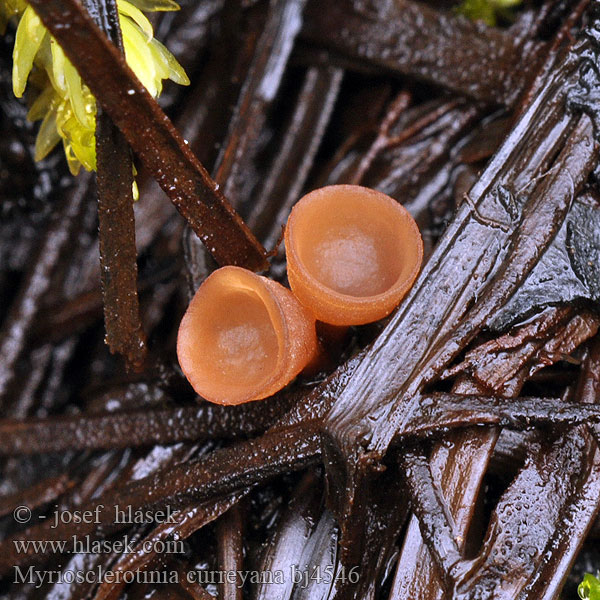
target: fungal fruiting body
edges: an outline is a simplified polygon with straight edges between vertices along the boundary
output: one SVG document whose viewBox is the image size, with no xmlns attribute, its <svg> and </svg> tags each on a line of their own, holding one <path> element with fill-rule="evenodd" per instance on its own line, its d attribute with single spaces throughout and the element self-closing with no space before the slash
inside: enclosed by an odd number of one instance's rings
<svg viewBox="0 0 600 600">
<path fill-rule="evenodd" d="M 289 383 L 311 360 L 317 353 L 317 341 L 314 316 L 300 304 L 290 291 L 278 283 L 241 268 L 231 266 L 220 268 L 208 277 L 195 294 L 181 322 L 177 343 L 177 354 L 182 370 L 196 392 L 205 399 L 215 403 L 232 405 L 268 397 Z"/>
<path fill-rule="evenodd" d="M 177 344 L 178 359 L 185 376 L 198 394 L 209 401 L 221 404 L 236 404 L 268 397 L 282 388 L 307 367 L 317 364 L 321 351 L 315 329 L 315 320 L 334 326 L 333 331 L 341 337 L 339 327 L 373 322 L 388 315 L 411 287 L 419 271 L 423 254 L 423 245 L 418 227 L 407 211 L 388 195 L 360 186 L 336 185 L 315 190 L 303 197 L 294 208 L 287 223 L 285 239 L 289 280 L 293 293 L 278 283 L 238 267 L 222 267 L 209 276 L 194 296 L 181 322 Z"/>
<path fill-rule="evenodd" d="M 304 196 L 295 206 L 288 220 L 285 235 L 288 280 L 295 296 L 321 321 L 334 325 L 358 325 L 379 320 L 391 312 L 410 288 L 418 274 L 423 256 L 423 245 L 418 226 L 407 211 L 398 202 L 381 192 L 355 185 L 334 185 L 318 189 Z"/>
</svg>

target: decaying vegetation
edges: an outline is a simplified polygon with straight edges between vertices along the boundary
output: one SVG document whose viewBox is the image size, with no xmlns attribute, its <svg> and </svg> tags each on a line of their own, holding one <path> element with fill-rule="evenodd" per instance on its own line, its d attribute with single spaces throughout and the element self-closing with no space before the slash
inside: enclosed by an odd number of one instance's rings
<svg viewBox="0 0 600 600">
<path fill-rule="evenodd" d="M 191 89 L 169 89 L 162 104 L 172 123 L 125 66 L 112 18 L 100 19 L 108 38 L 76 0 L 29 0 L 103 107 L 98 128 L 98 174 L 71 180 L 58 154 L 36 165 L 32 160 L 33 128 L 25 120 L 26 107 L 10 95 L 10 32 L 3 42 L 0 67 L 2 94 L 0 265 L 0 456 L 0 573 L 7 598 L 181 598 L 266 599 L 363 598 L 549 599 L 572 596 L 584 572 L 599 570 L 600 444 L 600 218 L 598 160 L 600 52 L 599 5 L 595 0 L 524 3 L 512 23 L 491 29 L 432 2 L 349 0 L 191 1 L 156 22 L 156 31 L 190 74 Z M 379 189 L 402 201 L 421 226 L 428 260 L 409 296 L 387 322 L 360 328 L 318 379 L 297 381 L 268 401 L 233 407 L 212 406 L 195 397 L 174 361 L 176 328 L 190 295 L 217 263 L 261 269 L 283 282 L 286 264 L 277 243 L 288 212 L 303 191 L 328 183 L 358 183 Z M 159 584 L 13 583 L 14 568 L 176 572 L 180 583 Z M 305 584 L 189 583 L 187 573 L 225 571 L 289 572 L 292 564 L 316 566 L 339 577 L 306 578 Z M 85 537 L 113 541 L 127 534 L 135 551 L 64 555 L 17 547 L 18 540 L 69 540 Z M 151 511 L 176 510 L 175 524 L 115 524 L 114 504 Z M 95 510 L 100 522 L 52 523 L 55 509 Z M 185 552 L 172 554 L 144 551 L 146 541 L 185 540 Z M 140 200 L 132 210 L 130 147 L 140 169 Z M 113 0 L 86 0 L 95 15 L 115 15 Z M 15 523 L 13 509 L 24 504 L 34 511 L 28 526 Z"/>
</svg>

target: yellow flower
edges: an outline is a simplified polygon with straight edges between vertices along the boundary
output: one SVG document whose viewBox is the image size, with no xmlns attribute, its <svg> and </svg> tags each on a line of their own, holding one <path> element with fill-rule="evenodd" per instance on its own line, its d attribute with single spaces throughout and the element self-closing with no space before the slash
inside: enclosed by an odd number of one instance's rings
<svg viewBox="0 0 600 600">
<path fill-rule="evenodd" d="M 60 47 L 25 0 L 0 0 L 0 27 L 13 17 L 20 17 L 16 33 L 13 55 L 13 90 L 17 97 L 22 97 L 29 79 L 35 86 L 34 75 L 37 80 L 38 95 L 29 109 L 28 118 L 33 121 L 43 120 L 36 140 L 35 155 L 36 160 L 41 160 L 62 140 L 69 167 L 73 174 L 77 174 L 82 164 L 86 170 L 96 170 L 95 144 L 96 100 Z M 169 79 L 181 85 L 189 85 L 189 81 L 182 67 L 168 50 L 154 38 L 152 25 L 142 11 L 157 11 L 178 10 L 178 6 L 173 0 L 117 0 L 126 60 L 138 78 L 155 98 L 162 92 L 162 79 Z"/>
</svg>

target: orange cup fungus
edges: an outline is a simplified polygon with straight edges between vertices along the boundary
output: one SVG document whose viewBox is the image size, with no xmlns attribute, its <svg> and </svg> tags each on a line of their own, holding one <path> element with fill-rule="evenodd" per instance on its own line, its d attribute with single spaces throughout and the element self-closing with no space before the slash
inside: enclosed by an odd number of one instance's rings
<svg viewBox="0 0 600 600">
<path fill-rule="evenodd" d="M 423 255 L 423 244 L 417 224 L 405 208 L 386 194 L 360 186 L 350 185 L 334 185 L 318 189 L 304 196 L 294 207 L 288 220 L 285 235 L 288 280 L 295 296 L 321 321 L 334 325 L 359 325 L 379 320 L 387 315 L 396 307 L 412 285 L 419 272 Z"/>
<path fill-rule="evenodd" d="M 177 353 L 182 370 L 196 392 L 210 402 L 232 405 L 265 398 L 281 389 L 303 370 L 319 363 L 323 351 L 318 342 L 315 327 L 316 320 L 329 324 L 339 337 L 343 327 L 368 323 L 381 319 L 392 311 L 411 287 L 419 271 L 423 254 L 423 245 L 418 227 L 407 211 L 393 199 L 382 193 L 356 185 L 335 185 L 315 190 L 302 198 L 293 209 L 286 226 L 285 239 L 289 280 L 293 293 L 278 283 L 238 267 L 224 267 L 211 274 L 196 292 L 181 322 L 177 343 Z"/>
<path fill-rule="evenodd" d="M 208 277 L 195 294 L 181 322 L 177 343 L 177 354 L 181 368 L 194 389 L 200 396 L 214 403 L 233 405 L 268 397 L 289 383 L 311 360 L 317 354 L 317 342 L 314 316 L 296 300 L 290 291 L 278 283 L 238 267 L 229 266 L 217 270 Z"/>
</svg>

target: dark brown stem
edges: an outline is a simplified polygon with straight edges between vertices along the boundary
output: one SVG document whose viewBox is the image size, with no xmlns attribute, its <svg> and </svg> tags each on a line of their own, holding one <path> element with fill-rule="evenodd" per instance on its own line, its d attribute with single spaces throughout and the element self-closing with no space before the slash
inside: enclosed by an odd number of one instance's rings
<svg viewBox="0 0 600 600">
<path fill-rule="evenodd" d="M 75 483 L 65 474 L 51 477 L 42 480 L 27 489 L 8 496 L 0 496 L 0 517 L 4 517 L 13 511 L 16 506 L 26 506 L 32 510 L 39 508 L 55 500 L 67 491 Z"/>
<path fill-rule="evenodd" d="M 111 352 L 122 354 L 130 367 L 141 369 L 147 353 L 145 338 L 140 318 L 137 285 L 137 261 L 132 186 L 133 180 L 131 152 L 122 134 L 103 110 L 99 110 L 96 120 L 96 147 L 100 258 L 106 340 Z M 121 34 L 116 4 L 114 0 L 103 3 L 107 19 L 98 19 L 101 27 L 103 21 L 108 21 L 103 29 L 113 44 L 123 53 Z"/>
<path fill-rule="evenodd" d="M 0 331 L 0 407 L 8 409 L 3 400 L 14 377 L 16 364 L 24 349 L 32 325 L 39 315 L 44 297 L 50 286 L 52 274 L 76 227 L 77 220 L 80 216 L 88 187 L 88 181 L 86 176 L 67 194 L 54 215 L 36 254 L 32 257 L 23 287 L 6 318 L 4 325 Z"/>
<path fill-rule="evenodd" d="M 271 0 L 267 20 L 257 46 L 250 69 L 231 121 L 226 141 L 221 155 L 218 160 L 215 179 L 223 187 L 224 193 L 238 210 L 241 204 L 250 197 L 253 166 L 259 147 L 259 138 L 265 124 L 268 110 L 274 101 L 296 36 L 302 24 L 302 15 L 306 0 Z"/>
<path fill-rule="evenodd" d="M 399 441 L 404 437 L 420 436 L 440 431 L 477 425 L 494 425 L 519 429 L 526 429 L 532 425 L 554 424 L 563 426 L 588 424 L 593 425 L 600 423 L 600 405 L 581 405 L 577 403 L 567 402 L 559 398 L 535 398 L 531 397 L 510 399 L 446 393 L 438 393 L 419 399 L 420 408 L 412 415 L 407 415 L 404 426 L 398 429 L 395 442 Z"/>
<path fill-rule="evenodd" d="M 446 513 L 445 503 L 433 481 L 427 458 L 421 451 L 414 449 L 407 449 L 400 459 L 400 465 L 405 473 L 408 488 L 412 497 L 411 507 L 419 521 L 421 534 L 431 550 L 435 561 L 448 589 L 453 583 L 452 573 L 462 560 L 460 549 L 449 522 Z"/>
<path fill-rule="evenodd" d="M 74 416 L 64 416 L 24 421 L 0 420 L 0 456 L 91 449 L 108 449 L 203 440 L 215 437 L 234 438 L 244 434 L 249 435 L 267 428 L 289 408 L 293 400 L 289 395 L 257 404 L 252 403 L 235 407 L 224 407 L 205 402 L 200 406 L 132 410 L 105 414 Z"/>
<path fill-rule="evenodd" d="M 310 423 L 269 433 L 259 439 L 241 443 L 227 449 L 216 451 L 203 460 L 193 463 L 185 463 L 169 468 L 167 478 L 160 471 L 146 478 L 134 481 L 101 497 L 88 508 L 98 512 L 94 523 L 60 523 L 58 527 L 52 528 L 52 519 L 33 527 L 13 539 L 6 539 L 0 545 L 0 574 L 5 575 L 17 566 L 45 559 L 45 554 L 32 546 L 20 552 L 13 541 L 32 539 L 58 540 L 88 535 L 94 532 L 104 535 L 124 527 L 115 523 L 115 505 L 130 507 L 134 511 L 140 508 L 151 510 L 165 510 L 169 506 L 174 509 L 181 508 L 192 500 L 204 501 L 210 498 L 225 496 L 249 486 L 264 482 L 281 473 L 300 470 L 318 461 L 320 457 L 320 435 L 314 424 Z"/>
<path fill-rule="evenodd" d="M 408 0 L 373 3 L 371 11 L 367 11 L 361 2 L 353 0 L 331 3 L 314 2 L 309 5 L 303 37 L 343 55 L 384 69 L 400 75 L 409 75 L 442 86 L 455 92 L 489 104 L 512 104 L 527 81 L 523 75 L 524 69 L 521 65 L 524 55 L 535 56 L 538 46 L 530 43 L 525 49 L 516 44 L 510 35 L 498 29 L 484 28 L 462 17 L 456 17 L 446 11 L 439 11 L 425 4 Z"/>
<path fill-rule="evenodd" d="M 181 510 L 173 513 L 168 522 L 162 523 L 155 527 L 132 548 L 131 552 L 122 554 L 120 560 L 110 568 L 115 572 L 122 573 L 140 571 L 149 567 L 162 553 L 157 550 L 172 541 L 181 542 L 203 527 L 219 517 L 247 494 L 248 489 L 210 503 L 198 503 L 185 507 Z M 100 585 L 93 600 L 107 600 L 120 597 L 120 591 L 122 587 L 108 581 Z M 173 544 L 173 549 L 178 548 Z"/>
<path fill-rule="evenodd" d="M 156 102 L 136 78 L 118 51 L 105 37 L 76 0 L 33 0 L 31 4 L 45 25 L 59 42 L 100 104 L 123 133 L 129 144 L 200 238 L 220 265 L 235 264 L 255 270 L 267 269 L 265 251 L 219 191 L 219 186 L 213 181 Z"/>
<path fill-rule="evenodd" d="M 390 135 L 390 130 L 399 117 L 408 107 L 411 101 L 411 94 L 403 90 L 391 104 L 385 117 L 381 123 L 377 135 L 368 150 L 362 158 L 350 182 L 357 185 L 360 184 L 365 174 L 380 151 L 389 143 Z M 435 120 L 435 116 L 431 120 Z"/>
<path fill-rule="evenodd" d="M 218 521 L 217 528 L 219 567 L 226 575 L 224 582 L 218 587 L 219 600 L 242 600 L 242 582 L 239 576 L 243 567 L 243 529 L 242 509 L 239 503 L 230 508 Z M 234 573 L 235 578 L 228 574 Z"/>
<path fill-rule="evenodd" d="M 284 134 L 279 151 L 256 197 L 248 221 L 271 251 L 281 233 L 281 228 L 287 219 L 294 203 L 299 199 L 328 124 L 339 92 L 343 74 L 340 69 L 321 67 L 310 67 L 306 73 L 290 123 Z"/>
</svg>

